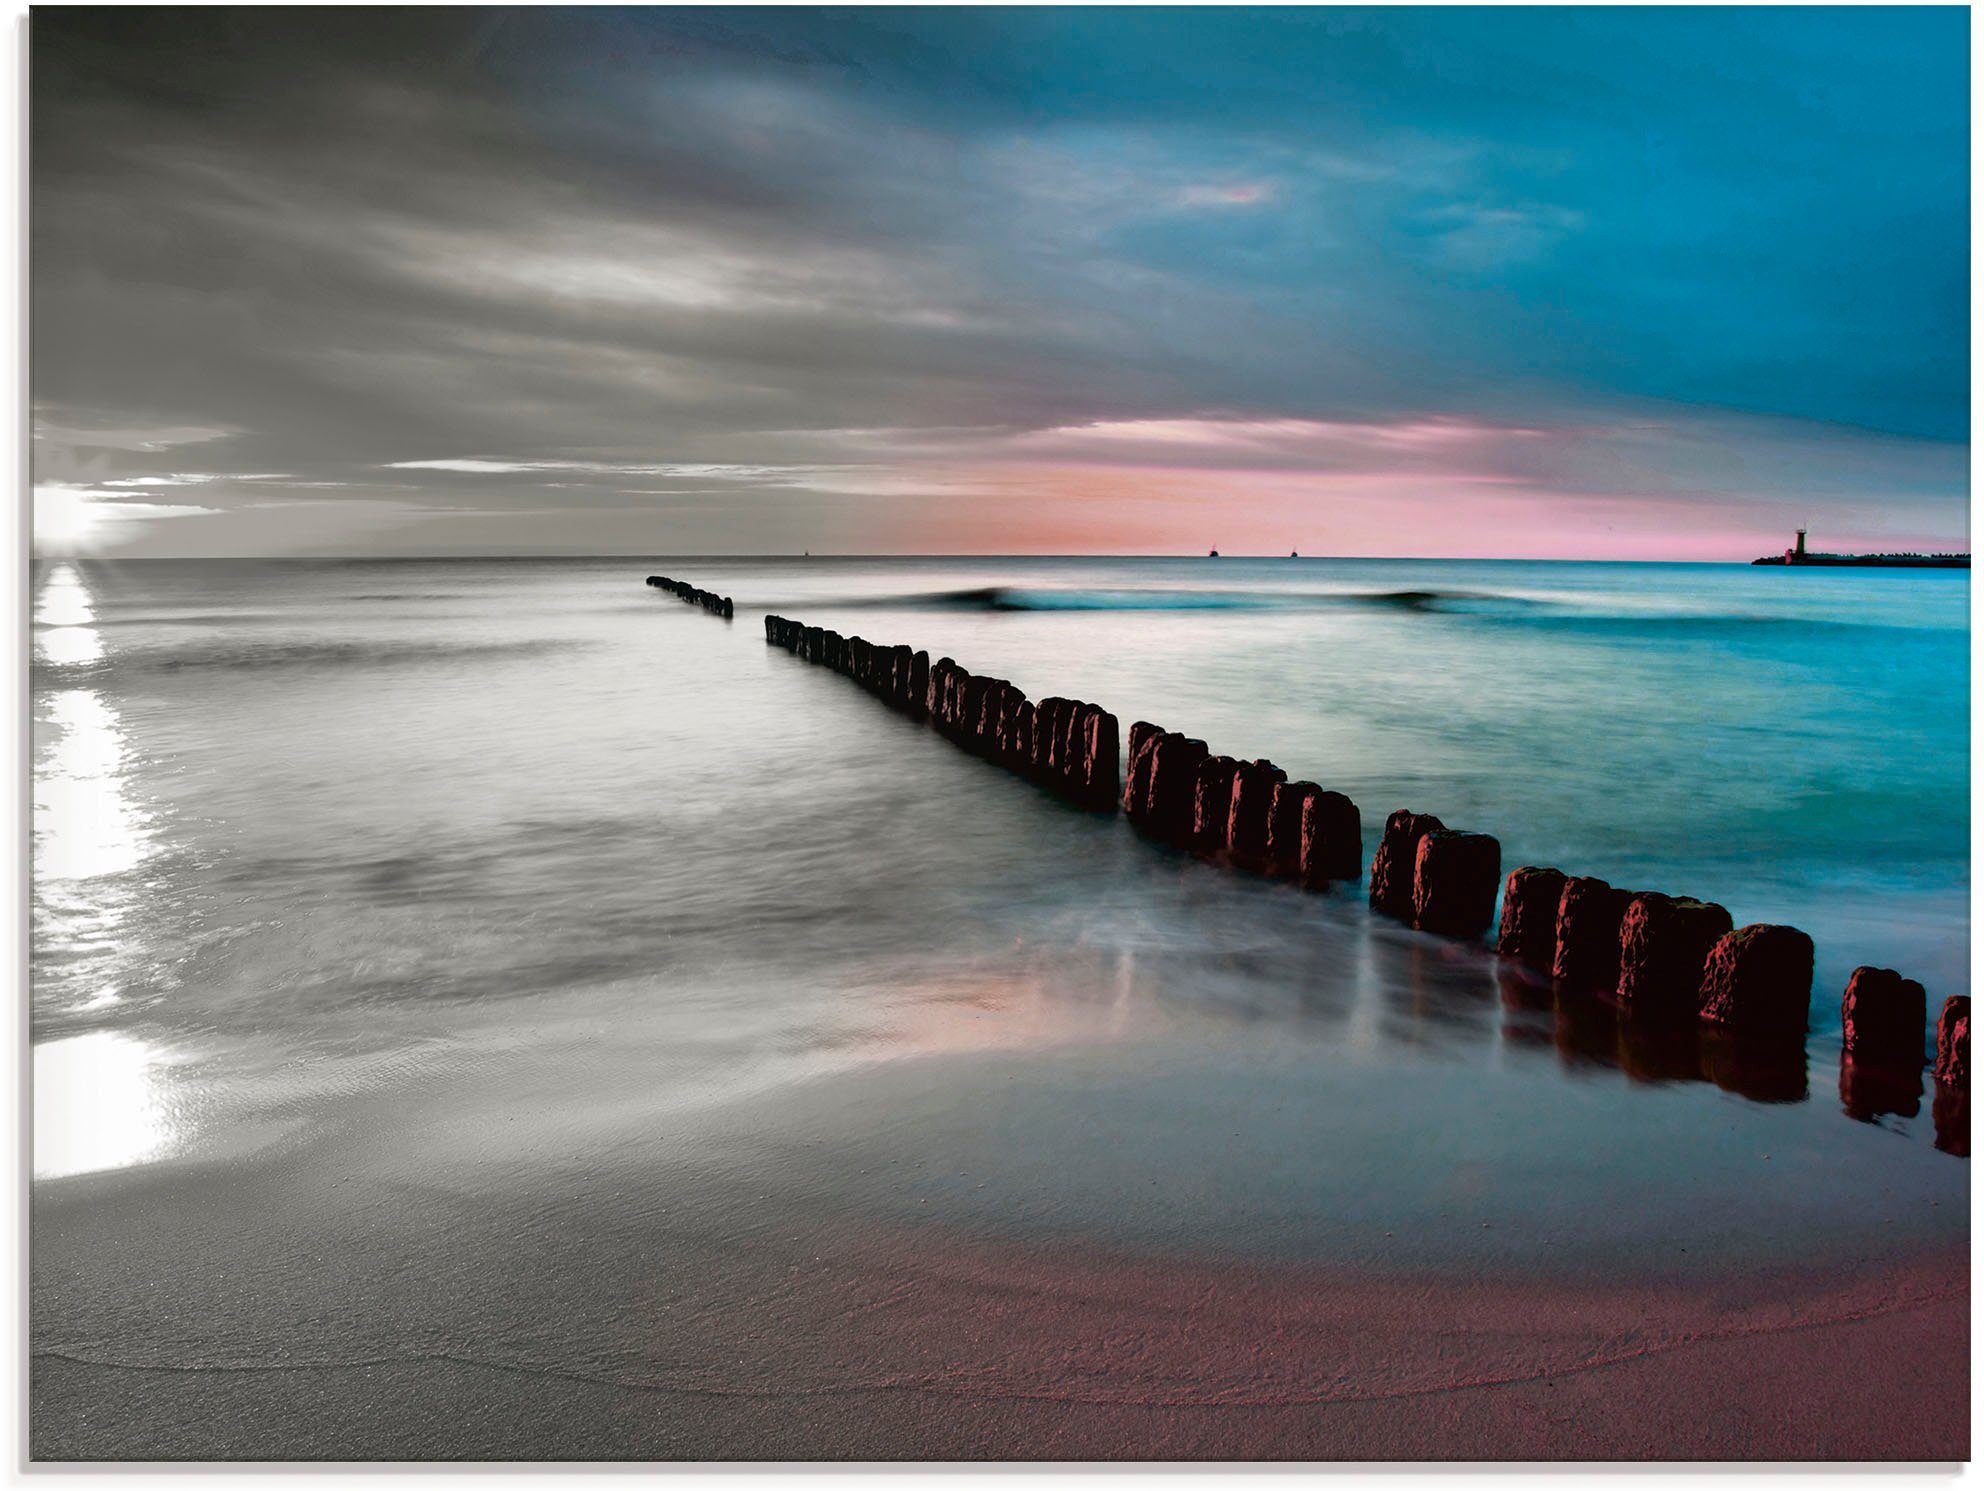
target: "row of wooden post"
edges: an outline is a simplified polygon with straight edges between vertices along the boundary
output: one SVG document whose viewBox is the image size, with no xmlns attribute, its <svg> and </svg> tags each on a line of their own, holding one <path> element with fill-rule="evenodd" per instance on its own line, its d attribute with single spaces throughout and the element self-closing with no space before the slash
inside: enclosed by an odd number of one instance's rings
<svg viewBox="0 0 1984 1491">
<path fill-rule="evenodd" d="M 946 656 L 932 663 L 926 651 L 883 645 L 768 614 L 765 623 L 767 642 L 849 677 L 899 711 L 928 721 L 956 744 L 1044 786 L 1071 802 L 1094 811 L 1114 812 L 1120 766 L 1117 718 L 1087 701 L 1053 697 L 1034 702 L 1007 680 L 973 674 Z"/>
<path fill-rule="evenodd" d="M 663 576 L 649 575 L 645 584 L 665 591 L 688 603 L 698 605 L 706 611 L 725 619 L 732 619 L 734 612 L 733 601 L 729 598 Z"/>
<path fill-rule="evenodd" d="M 1388 816 L 1370 865 L 1369 900 L 1373 909 L 1426 931 L 1461 939 L 1482 938 L 1501 911 L 1495 951 L 1566 990 L 1601 997 L 1628 1017 L 1648 1022 L 1697 1020 L 1740 1036 L 1805 1036 L 1814 970 L 1813 940 L 1795 927 L 1759 923 L 1738 928 L 1722 905 L 1660 893 L 1621 891 L 1603 880 L 1530 865 L 1501 876 L 1500 842 L 1491 835 L 1448 829 L 1436 816 L 1401 810 Z M 1140 833 L 1221 864 L 1318 888 L 1359 878 L 1362 819 L 1348 796 L 1288 776 L 1271 762 L 1212 755 L 1205 743 L 1139 720 L 1132 725 L 1120 806 Z M 1113 811 L 1117 803 L 1118 738 L 1116 717 L 1086 701 L 1052 698 L 1033 703 L 1007 680 L 974 675 L 953 661 L 901 646 L 884 647 L 776 616 L 766 617 L 767 641 L 849 676 L 904 712 L 927 718 L 953 741 L 1095 811 Z M 1926 991 L 1891 969 L 1856 968 L 1841 1000 L 1845 1059 L 1867 1073 L 1921 1072 L 1927 1035 Z M 1934 1076 L 1949 1092 L 1968 1092 L 1968 998 L 1953 995 L 1938 1020 Z"/>
<path fill-rule="evenodd" d="M 1815 963 L 1812 939 L 1796 927 L 1758 923 L 1736 928 L 1727 909 L 1716 903 L 1658 893 L 1621 890 L 1596 877 L 1570 876 L 1554 868 L 1527 866 L 1511 871 L 1502 890 L 1497 952 L 1567 988 L 1604 997 L 1628 1017 L 1652 1021 L 1698 1020 L 1747 1036 L 1805 1035 Z M 1863 1066 L 1919 1072 L 1924 1063 L 1927 1034 L 1926 995 L 1922 985 L 1891 970 L 1864 966 L 1853 971 L 1841 1000 L 1845 1054 Z M 1939 1019 L 1936 1080 L 1967 1087 L 1968 997 L 1951 996 Z M 1438 833 L 1437 819 L 1401 812 L 1387 822 L 1391 858 L 1408 853 L 1414 837 Z M 1373 904 L 1379 901 L 1378 867 L 1374 862 Z"/>
<path fill-rule="evenodd" d="M 1348 797 L 1309 781 L 1288 781 L 1286 772 L 1264 759 L 1247 762 L 1211 753 L 1205 742 L 1138 720 L 1129 733 L 1129 767 L 1121 798 L 1125 814 L 1140 833 L 1216 862 L 1258 874 L 1292 879 L 1314 890 L 1358 876 L 1361 863 L 1361 823 L 1358 808 Z"/>
</svg>

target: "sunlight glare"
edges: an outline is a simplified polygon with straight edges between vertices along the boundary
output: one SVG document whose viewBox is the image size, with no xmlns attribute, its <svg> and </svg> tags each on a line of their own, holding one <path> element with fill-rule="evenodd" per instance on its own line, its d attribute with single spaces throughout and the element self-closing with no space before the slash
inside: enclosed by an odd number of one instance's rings
<svg viewBox="0 0 1984 1491">
<path fill-rule="evenodd" d="M 125 1167 L 161 1156 L 174 1137 L 173 1114 L 162 1081 L 163 1054 L 146 1042 L 120 1032 L 99 1031 L 33 1046 L 33 1102 L 32 1173 L 38 1180 Z"/>
<path fill-rule="evenodd" d="M 63 564 L 52 570 L 37 599 L 33 619 L 36 629 L 35 646 L 45 662 L 57 665 L 73 665 L 94 662 L 103 657 L 102 643 L 94 627 L 95 616 L 90 593 L 75 565 Z"/>
<path fill-rule="evenodd" d="M 88 547 L 101 525 L 102 514 L 98 506 L 82 493 L 62 487 L 42 487 L 35 490 L 33 509 L 34 540 L 37 548 L 70 551 Z"/>
<path fill-rule="evenodd" d="M 122 727 L 115 713 L 97 692 L 71 689 L 55 696 L 48 708 L 49 741 L 35 780 L 35 877 L 41 881 L 85 880 L 129 870 L 149 853 L 145 815 L 131 803 L 125 790 Z"/>
</svg>

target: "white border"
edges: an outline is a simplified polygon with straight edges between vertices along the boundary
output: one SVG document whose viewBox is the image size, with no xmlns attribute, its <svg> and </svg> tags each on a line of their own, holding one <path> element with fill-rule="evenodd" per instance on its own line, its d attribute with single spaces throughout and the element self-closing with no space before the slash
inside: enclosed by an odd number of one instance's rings
<svg viewBox="0 0 1984 1491">
<path fill-rule="evenodd" d="M 821 1478 L 941 1478 L 945 1487 L 975 1486 L 1023 1475 L 1032 1485 L 1073 1486 L 1096 1476 L 1163 1488 L 1218 1484 L 1233 1476 L 1326 1479 L 1333 1485 L 1396 1488 L 1436 1484 L 1458 1477 L 1547 1477 L 1553 1486 L 1595 1485 L 1625 1479 L 1642 1488 L 1695 1485 L 1710 1477 L 1765 1478 L 1775 1484 L 1821 1485 L 1847 1475 L 1866 1485 L 1915 1488 L 1952 1479 L 1944 1467 L 1651 1465 L 1594 1468 L 1514 1463 L 1445 1466 L 1299 1465 L 1262 1464 L 1214 1466 L 832 1465 L 790 1467 L 633 1465 L 543 1466 L 525 1464 L 328 1466 L 200 1465 L 119 1470 L 25 1465 L 26 1394 L 27 828 L 28 777 L 26 684 L 28 535 L 27 238 L 28 7 L 20 0 L 10 0 L 3 75 L 14 81 L 11 106 L 0 111 L 0 148 L 11 227 L 0 250 L 14 291 L 4 311 L 15 355 L 5 363 L 4 381 L 14 512 L 7 533 L 12 559 L 4 570 L 8 684 L 17 712 L 16 727 L 4 737 L 13 792 L 7 797 L 7 819 L 16 854 L 2 857 L 10 915 L 5 918 L 6 964 L 14 973 L 16 1032 L 14 1101 L 6 1105 L 8 1146 L 16 1161 L 4 1248 L 14 1288 L 6 1291 L 4 1317 L 16 1370 L 0 1453 L 8 1484 L 79 1486 L 153 1484 L 182 1487 L 207 1478 L 224 1478 L 228 1488 L 274 1487 L 302 1475 L 318 1486 L 369 1486 L 380 1475 L 444 1478 L 450 1486 L 586 1485 L 605 1475 L 664 1476 L 671 1485 L 735 1488 L 800 1484 Z M 1984 230 L 1978 185 L 1984 142 L 1975 101 L 1984 43 L 1974 17 L 1971 31 L 1973 300 L 1976 247 Z M 1977 699 L 1979 599 L 1972 588 L 1972 871 L 1984 839 L 1976 814 L 1980 779 L 1974 747 L 1984 715 Z M 1972 318 L 1972 494 L 1977 490 L 1974 435 L 1984 403 L 1976 319 Z M 1984 958 L 1972 937 L 1972 985 L 1984 984 Z M 1977 1425 L 1980 1393 L 1972 1350 L 1972 1424 Z M 1973 876 L 1971 916 L 1975 927 L 1980 896 Z M 1976 1473 L 1967 1466 L 1954 1479 L 1969 1481 Z"/>
</svg>

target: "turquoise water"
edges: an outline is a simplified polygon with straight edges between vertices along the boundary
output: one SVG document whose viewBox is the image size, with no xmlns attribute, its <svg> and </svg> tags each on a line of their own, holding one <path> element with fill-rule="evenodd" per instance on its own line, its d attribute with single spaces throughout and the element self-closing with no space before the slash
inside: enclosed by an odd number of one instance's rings
<svg viewBox="0 0 1984 1491">
<path fill-rule="evenodd" d="M 471 1133 L 461 1114 L 515 1101 L 544 1163 L 672 1160 L 798 1205 L 1145 1243 L 1418 1263 L 1665 1248 L 1714 1220 L 1720 1247 L 1867 1246 L 1865 1227 L 1967 1228 L 1963 1163 L 1936 1151 L 1928 1096 L 1854 1123 L 1838 1103 L 1838 992 L 1856 963 L 1894 965 L 1942 996 L 1968 991 L 1968 575 L 1753 570 L 1747 567 L 1298 561 L 656 560 L 58 564 L 34 572 L 36 1168 L 43 1184 L 278 1152 L 308 1157 L 313 1138 L 386 1104 L 410 1143 L 495 1144 L 501 1116 Z M 1603 1017 L 1512 983 L 1487 955 L 1371 919 L 1355 893 L 1317 896 L 1203 867 L 1054 802 L 762 641 L 765 610 L 953 657 L 1029 692 L 1084 697 L 1349 793 L 1370 835 L 1399 806 L 1500 836 L 1505 857 L 1725 902 L 1739 921 L 1790 920 L 1815 937 L 1819 968 L 1804 1067 L 1762 1082 L 1634 1043 Z M 655 571 L 734 597 L 732 624 L 641 585 Z M 1528 1230 L 1437 1225 L 1484 1203 L 1528 1218 Z"/>
</svg>

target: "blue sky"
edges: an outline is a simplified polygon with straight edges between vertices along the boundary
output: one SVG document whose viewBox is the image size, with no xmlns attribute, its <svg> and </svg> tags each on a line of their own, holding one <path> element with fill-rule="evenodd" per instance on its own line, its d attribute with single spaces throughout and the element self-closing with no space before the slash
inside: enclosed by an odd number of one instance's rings
<svg viewBox="0 0 1984 1491">
<path fill-rule="evenodd" d="M 57 531 L 129 552 L 362 552 L 1064 550 L 1279 550 L 1744 557 L 1797 521 L 1834 547 L 1968 544 L 1968 13 L 1960 9 L 1390 9 L 403 12 L 390 23 L 334 13 L 39 12 L 35 21 L 36 479 Z"/>
</svg>

